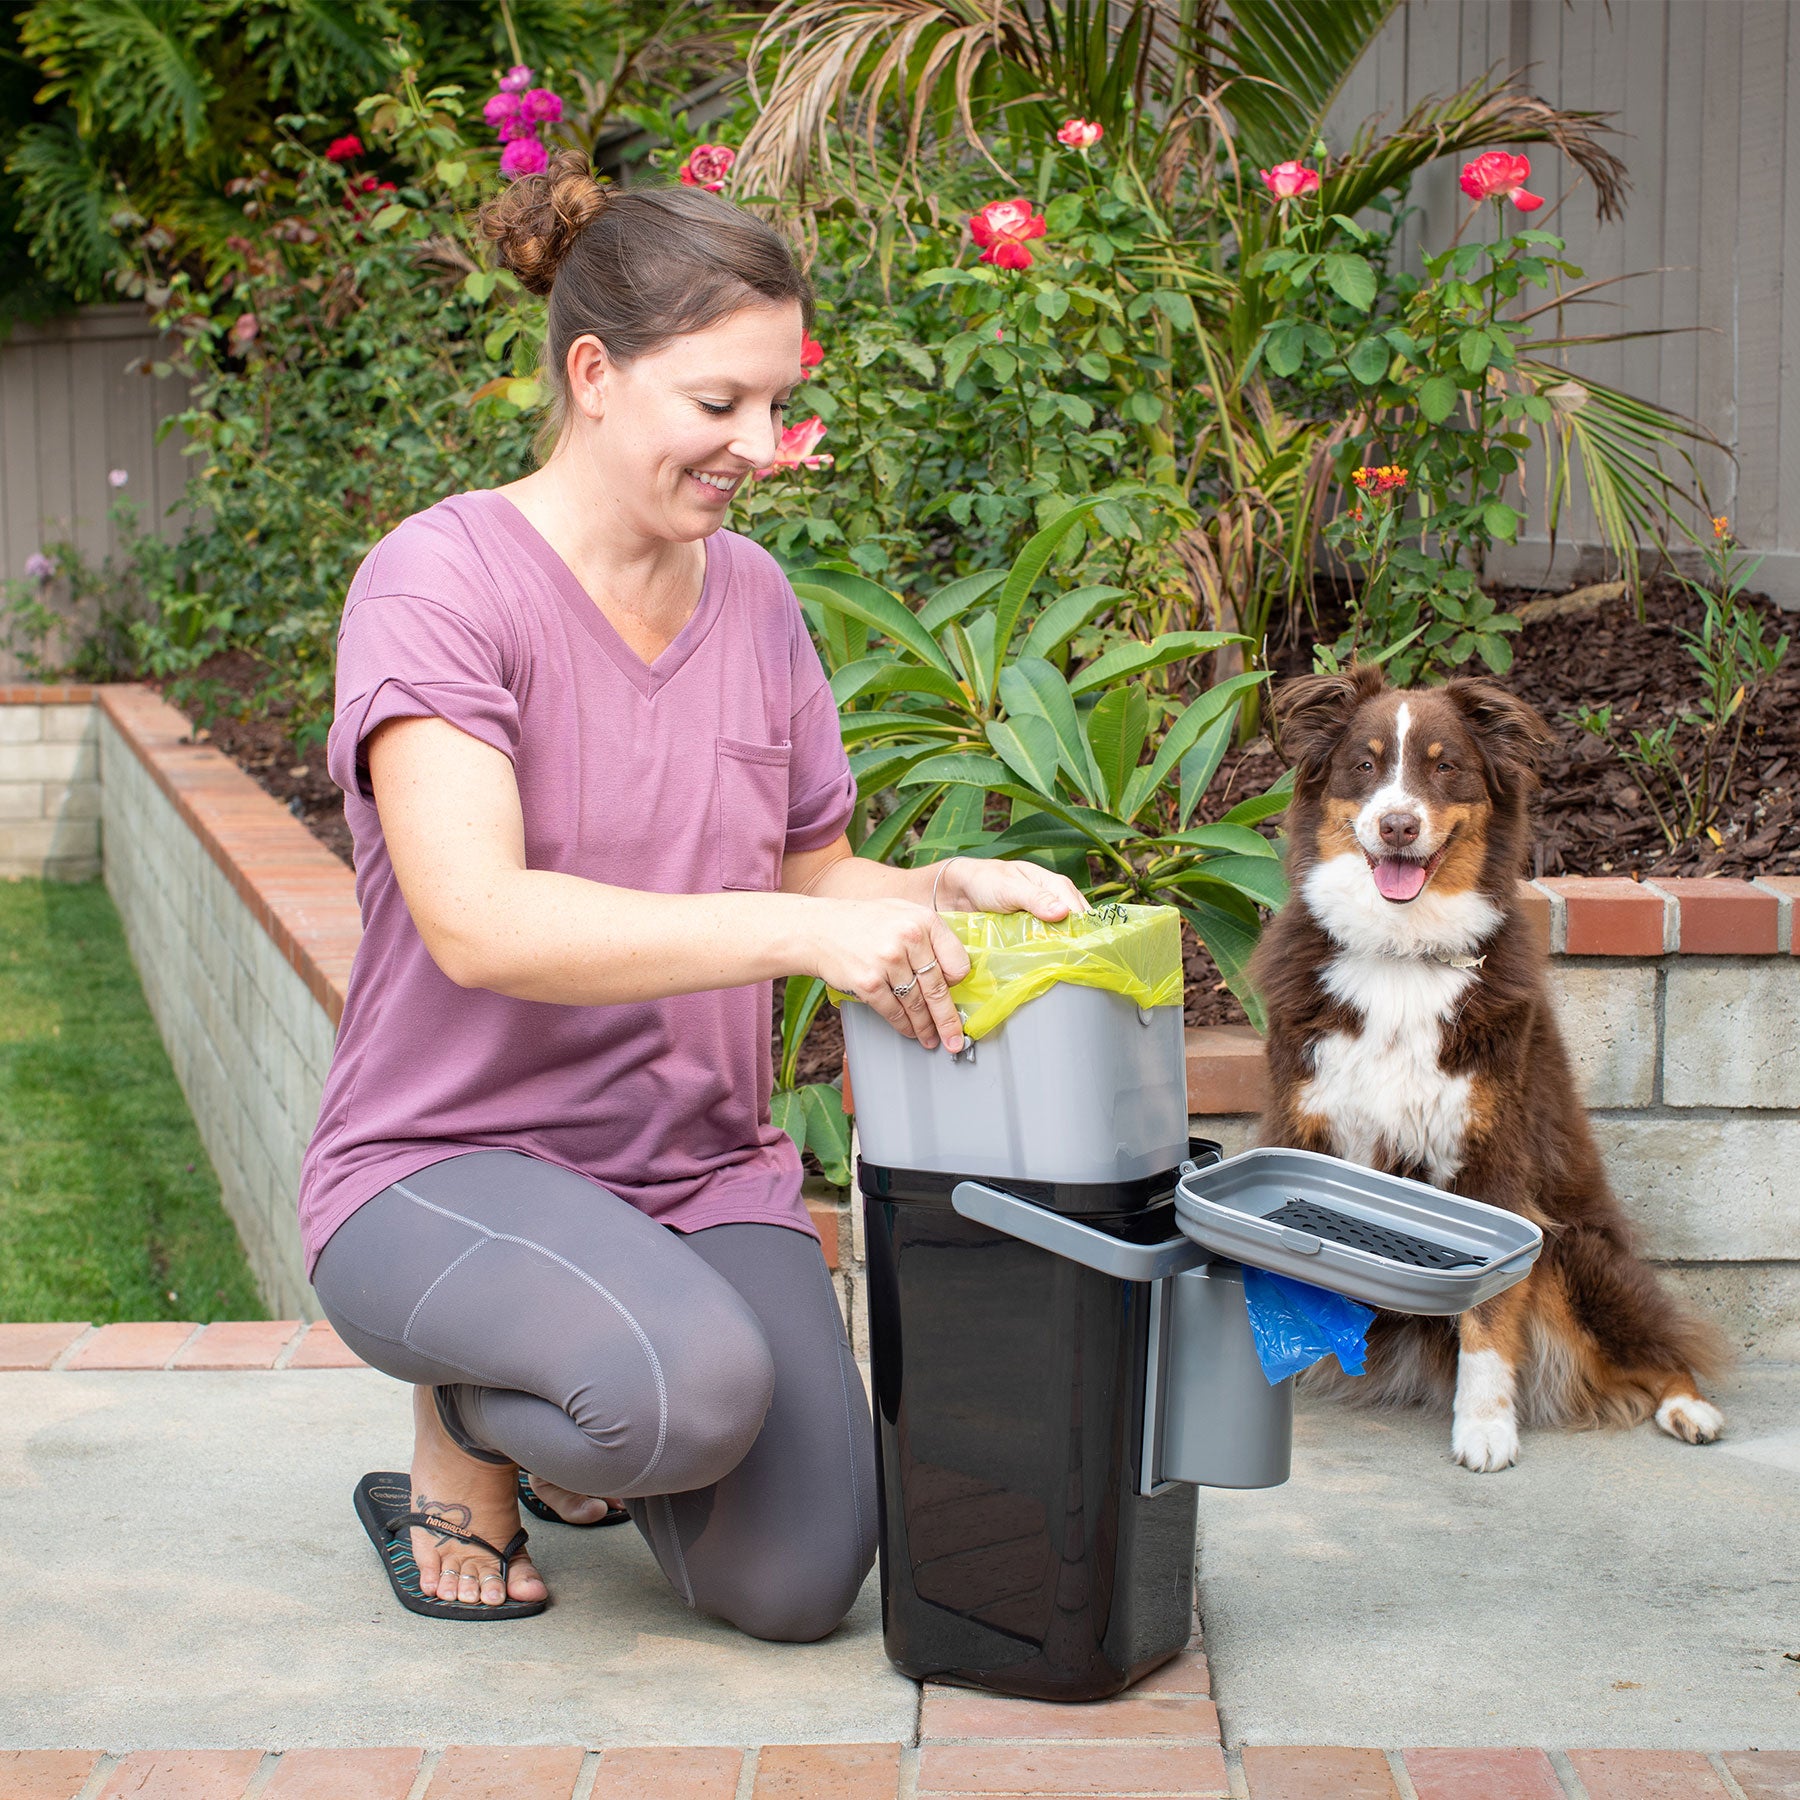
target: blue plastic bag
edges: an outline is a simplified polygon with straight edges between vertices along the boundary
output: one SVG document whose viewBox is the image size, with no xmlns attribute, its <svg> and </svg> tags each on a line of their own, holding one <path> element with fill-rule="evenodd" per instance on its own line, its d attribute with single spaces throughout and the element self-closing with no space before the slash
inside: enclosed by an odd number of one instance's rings
<svg viewBox="0 0 1800 1800">
<path fill-rule="evenodd" d="M 1333 1353 L 1345 1374 L 1353 1376 L 1363 1374 L 1368 1326 L 1375 1316 L 1372 1310 L 1340 1294 L 1246 1265 L 1243 1271 L 1246 1303 L 1255 1348 L 1266 1379 L 1273 1386 Z"/>
</svg>

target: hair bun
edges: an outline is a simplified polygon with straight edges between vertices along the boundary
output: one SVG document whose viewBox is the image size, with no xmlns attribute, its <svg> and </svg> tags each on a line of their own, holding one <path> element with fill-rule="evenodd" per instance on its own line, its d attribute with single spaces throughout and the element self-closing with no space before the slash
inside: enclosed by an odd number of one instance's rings
<svg viewBox="0 0 1800 1800">
<path fill-rule="evenodd" d="M 607 189 L 594 177 L 587 156 L 572 148 L 557 151 L 544 171 L 518 178 L 480 208 L 477 224 L 483 236 L 494 244 L 497 259 L 533 294 L 549 295 L 558 268 L 581 231 L 607 204 Z"/>
</svg>

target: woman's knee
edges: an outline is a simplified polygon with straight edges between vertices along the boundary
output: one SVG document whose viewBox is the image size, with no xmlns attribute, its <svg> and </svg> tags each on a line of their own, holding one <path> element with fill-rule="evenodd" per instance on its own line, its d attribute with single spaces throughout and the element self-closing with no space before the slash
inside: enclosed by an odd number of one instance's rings
<svg viewBox="0 0 1800 1800">
<path fill-rule="evenodd" d="M 749 1559 L 729 1577 L 729 1591 L 696 1594 L 699 1608 L 722 1618 L 748 1635 L 768 1641 L 804 1643 L 818 1641 L 834 1630 L 851 1610 L 873 1563 L 873 1554 L 818 1555 L 797 1545 L 794 1555 Z"/>
<path fill-rule="evenodd" d="M 712 1485 L 731 1471 L 746 1455 L 762 1429 L 774 1393 L 774 1360 L 764 1335 L 748 1309 L 738 1305 L 714 1316 L 680 1359 L 665 1365 L 664 1443 L 641 1491 L 648 1493 L 681 1493 Z"/>
</svg>

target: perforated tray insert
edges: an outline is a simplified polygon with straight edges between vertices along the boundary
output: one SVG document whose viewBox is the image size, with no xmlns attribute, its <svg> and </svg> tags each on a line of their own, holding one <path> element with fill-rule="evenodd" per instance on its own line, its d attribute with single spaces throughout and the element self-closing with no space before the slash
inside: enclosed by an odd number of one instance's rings
<svg viewBox="0 0 1800 1800">
<path fill-rule="evenodd" d="M 1310 1201 L 1291 1199 L 1264 1217 L 1266 1222 L 1301 1230 L 1323 1239 L 1363 1250 L 1396 1262 L 1424 1268 L 1443 1269 L 1484 1266 L 1484 1258 L 1371 1223 Z"/>
</svg>

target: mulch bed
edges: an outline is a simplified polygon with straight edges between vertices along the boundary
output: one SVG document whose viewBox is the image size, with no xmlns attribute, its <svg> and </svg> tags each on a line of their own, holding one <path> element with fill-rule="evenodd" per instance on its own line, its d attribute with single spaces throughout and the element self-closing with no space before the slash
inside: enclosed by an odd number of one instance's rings
<svg viewBox="0 0 1800 1800">
<path fill-rule="evenodd" d="M 1705 833 L 1671 850 L 1643 798 L 1613 753 L 1574 724 L 1576 706 L 1611 701 L 1622 725 L 1654 725 L 1699 696 L 1698 672 L 1677 631 L 1699 627 L 1702 607 L 1679 583 L 1665 577 L 1648 583 L 1641 622 L 1627 598 L 1584 613 L 1534 620 L 1515 641 L 1516 659 L 1505 683 L 1537 707 L 1559 734 L 1545 762 L 1533 875 L 1728 876 L 1800 873 L 1800 650 L 1791 654 L 1751 705 L 1737 776 L 1716 824 L 1718 842 Z M 322 745 L 296 754 L 280 717 L 247 715 L 262 675 L 253 658 L 237 652 L 214 658 L 171 697 L 202 721 L 205 733 L 348 864 L 352 851 L 339 794 L 326 772 Z M 1284 766 L 1265 737 L 1228 757 L 1197 816 L 1210 820 L 1272 783 Z M 1188 1024 L 1242 1023 L 1245 1015 L 1221 982 L 1208 954 L 1184 929 Z M 841 1035 L 834 1010 L 822 1008 L 802 1055 L 801 1079 L 831 1079 L 841 1063 Z M 1275 651 L 1280 675 L 1303 673 L 1311 666 L 1312 635 L 1302 631 Z M 1797 619 L 1757 596 L 1770 640 L 1795 627 Z M 1332 593 L 1321 592 L 1321 636 L 1335 637 L 1337 625 Z M 1533 596 L 1523 590 L 1498 592 L 1500 604 L 1514 607 Z"/>
</svg>

